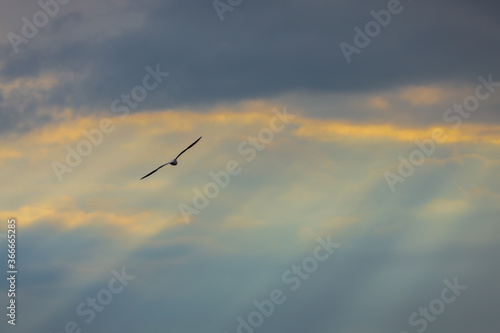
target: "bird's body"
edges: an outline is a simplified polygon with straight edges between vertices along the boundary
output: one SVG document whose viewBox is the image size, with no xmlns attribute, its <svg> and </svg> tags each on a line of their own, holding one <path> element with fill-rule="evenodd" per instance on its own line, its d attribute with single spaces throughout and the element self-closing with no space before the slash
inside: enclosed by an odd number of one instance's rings
<svg viewBox="0 0 500 333">
<path fill-rule="evenodd" d="M 169 162 L 162 165 L 148 174 L 142 177 L 141 180 L 149 176 L 157 171 L 161 168 L 169 164 L 175 166 L 178 164 L 177 159 L 186 151 L 196 144 L 202 137 L 200 137 L 193 143 L 185 149 L 180 153 L 174 159 Z"/>
</svg>

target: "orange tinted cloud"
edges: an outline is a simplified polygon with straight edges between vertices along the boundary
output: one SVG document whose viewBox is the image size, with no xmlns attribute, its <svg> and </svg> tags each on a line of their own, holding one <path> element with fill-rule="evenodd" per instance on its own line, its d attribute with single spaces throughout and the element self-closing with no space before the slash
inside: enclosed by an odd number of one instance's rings
<svg viewBox="0 0 500 333">
<path fill-rule="evenodd" d="M 77 118 L 69 114 L 57 124 L 50 124 L 9 142 L 9 148 L 0 149 L 0 156 L 8 159 L 9 170 L 22 171 L 31 176 L 29 184 L 38 183 L 50 184 L 51 196 L 61 200 L 48 200 L 46 192 L 38 198 L 30 198 L 30 204 L 15 202 L 14 206 L 20 208 L 16 211 L 2 209 L 3 216 L 15 216 L 28 226 L 40 223 L 55 223 L 64 228 L 73 228 L 100 223 L 116 226 L 128 231 L 149 234 L 166 227 L 183 223 L 182 217 L 175 212 L 164 207 L 153 207 L 147 212 L 122 210 L 121 206 L 111 210 L 101 207 L 94 207 L 89 211 L 80 208 L 81 200 L 98 191 L 113 190 L 121 191 L 124 198 L 128 195 L 133 198 L 122 203 L 133 209 L 137 190 L 148 196 L 175 185 L 172 179 L 160 177 L 157 182 L 143 183 L 131 182 L 128 186 L 121 183 L 124 179 L 128 181 L 131 175 L 138 178 L 143 175 L 142 163 L 146 172 L 155 163 L 156 153 L 163 150 L 167 141 L 175 141 L 174 133 L 189 136 L 196 132 L 216 140 L 235 139 L 245 139 L 247 134 L 255 134 L 259 129 L 269 125 L 269 121 L 274 115 L 272 111 L 273 107 L 261 102 L 246 103 L 232 109 L 228 107 L 218 107 L 207 113 L 198 113 L 189 110 L 146 112 L 131 115 L 123 119 L 117 116 L 104 114 Z M 416 139 L 422 140 L 432 137 L 433 127 L 399 127 L 389 124 L 376 124 L 356 123 L 334 120 L 322 120 L 297 116 L 281 135 L 288 138 L 293 136 L 313 142 L 331 142 L 349 140 L 363 142 L 376 139 L 398 142 L 411 142 Z M 64 145 L 74 145 L 79 139 L 86 139 L 82 132 L 98 128 L 100 119 L 107 116 L 116 127 L 116 133 L 106 134 L 104 140 L 110 143 L 95 149 L 78 170 L 71 174 L 70 182 L 57 185 L 55 174 L 31 173 L 33 169 L 52 172 L 50 165 L 53 159 L 64 161 L 65 156 Z M 462 142 L 500 144 L 500 126 L 489 125 L 464 124 L 453 130 L 440 126 L 449 135 L 445 143 Z M 212 167 L 218 167 L 227 161 L 227 149 L 217 142 L 199 150 L 197 159 L 205 153 L 215 156 L 206 162 Z M 297 191 L 301 196 L 301 200 L 317 200 L 312 193 L 308 199 L 303 195 L 309 191 L 299 186 Z M 256 217 L 253 221 L 237 220 L 240 226 L 264 223 Z M 188 192 L 187 200 L 192 199 L 191 188 L 180 188 L 179 191 Z M 186 198 L 176 194 L 170 198 L 180 202 Z M 235 211 L 227 221 L 234 222 L 234 216 L 239 216 L 240 211 Z M 20 162 L 15 159 L 25 156 L 31 158 Z M 350 221 L 335 221 L 339 226 Z M 298 202 L 294 194 L 289 201 Z M 24 192 L 33 192 L 27 186 Z M 88 175 L 92 176 L 92 181 L 88 182 Z M 150 152 L 145 152 L 145 147 L 149 147 Z M 148 223 L 137 224 L 140 220 Z M 326 158 L 321 164 L 329 162 Z M 147 163 L 142 159 L 148 157 Z M 310 193 L 317 191 L 314 187 Z M 114 139 L 106 138 L 115 135 Z"/>
<path fill-rule="evenodd" d="M 438 103 L 442 99 L 446 92 L 443 89 L 435 87 L 427 87 L 421 86 L 423 87 L 413 87 L 405 89 L 401 94 L 400 97 L 402 99 L 409 102 L 412 106 L 427 105 L 433 105 Z"/>
<path fill-rule="evenodd" d="M 67 144 L 86 138 L 83 134 L 84 130 L 88 132 L 99 128 L 99 124 L 101 120 L 106 118 L 111 119 L 113 126 L 131 126 L 137 129 L 146 128 L 149 134 L 180 132 L 189 132 L 201 125 L 233 125 L 264 124 L 268 123 L 270 118 L 274 116 L 271 112 L 272 108 L 262 102 L 249 102 L 237 107 L 238 111 L 225 107 L 219 107 L 208 113 L 199 113 L 188 110 L 169 110 L 154 112 L 143 112 L 128 115 L 122 118 L 113 114 L 106 113 L 82 117 L 77 117 L 66 109 L 63 117 L 59 117 L 60 122 L 54 124 L 50 124 L 32 132 L 28 139 L 30 141 L 36 140 L 39 143 L 50 143 Z"/>
<path fill-rule="evenodd" d="M 488 125 L 462 124 L 458 129 L 451 129 L 445 125 L 424 128 L 398 127 L 387 124 L 364 124 L 335 121 L 330 121 L 307 119 L 302 118 L 297 122 L 301 123 L 295 133 L 298 137 L 322 141 L 357 140 L 382 139 L 400 141 L 410 141 L 432 138 L 433 129 L 439 128 L 443 130 L 444 134 L 448 136 L 444 143 L 470 142 L 477 143 L 481 143 L 500 144 L 500 126 Z"/>
<path fill-rule="evenodd" d="M 63 196 L 58 198 L 57 203 L 47 201 L 20 207 L 17 211 L 4 211 L 0 212 L 4 216 L 15 217 L 25 227 L 29 227 L 35 224 L 44 223 L 54 224 L 63 229 L 71 229 L 93 225 L 98 226 L 108 225 L 118 227 L 122 230 L 140 235 L 150 235 L 155 233 L 164 228 L 183 223 L 180 219 L 169 219 L 150 212 L 144 212 L 133 214 L 119 214 L 115 212 L 99 211 L 91 211 L 87 212 L 78 208 L 75 199 L 68 196 Z"/>
<path fill-rule="evenodd" d="M 22 153 L 18 150 L 1 147 L 0 150 L 0 159 L 4 160 L 5 159 L 17 158 L 22 156 Z"/>
</svg>

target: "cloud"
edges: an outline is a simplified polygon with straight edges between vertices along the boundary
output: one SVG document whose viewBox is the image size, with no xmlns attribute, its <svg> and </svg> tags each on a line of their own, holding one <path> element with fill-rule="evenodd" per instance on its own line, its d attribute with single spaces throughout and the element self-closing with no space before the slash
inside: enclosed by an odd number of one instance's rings
<svg viewBox="0 0 500 333">
<path fill-rule="evenodd" d="M 412 106 L 421 105 L 433 105 L 438 103 L 442 98 L 444 91 L 438 88 L 428 87 L 412 87 L 406 89 L 402 94 L 401 98 L 409 102 Z"/>
<path fill-rule="evenodd" d="M 220 22 L 211 2 L 150 1 L 139 6 L 123 3 L 101 9 L 94 1 L 85 6 L 73 4 L 72 15 L 79 20 L 67 29 L 56 28 L 64 17 L 49 23 L 54 29 L 45 29 L 38 42 L 36 38 L 18 54 L 9 53 L 10 44 L 3 44 L 5 58 L 0 71 L 3 80 L 38 76 L 47 71 L 63 71 L 73 73 L 75 78 L 51 88 L 47 106 L 82 108 L 88 112 L 109 108 L 111 101 L 138 84 L 142 77 L 145 66 L 158 64 L 171 73 L 168 83 L 152 93 L 137 111 L 180 107 L 197 107 L 257 98 L 269 98 L 295 92 L 335 93 L 380 91 L 404 86 L 432 84 L 438 82 L 474 82 L 477 76 L 495 72 L 499 51 L 495 38 L 500 28 L 492 13 L 496 11 L 497 4 L 466 1 L 424 2 L 405 4 L 406 8 L 367 48 L 351 65 L 346 64 L 338 47 L 339 41 L 353 39 L 353 26 L 361 26 L 370 19 L 369 10 L 382 8 L 384 4 L 363 4 L 344 1 L 332 3 L 317 0 L 312 2 L 294 1 L 254 1 L 237 8 L 225 22 Z M 108 22 L 103 32 L 94 33 L 100 22 Z M 18 22 L 8 28 L 18 29 Z M 420 90 L 419 106 L 424 96 Z"/>
<path fill-rule="evenodd" d="M 0 205 L 0 215 L 17 218 L 19 229 L 19 302 L 31 316 L 19 318 L 19 332 L 61 331 L 69 320 L 77 320 L 83 331 L 109 331 L 236 332 L 236 318 L 254 311 L 253 300 L 264 300 L 274 288 L 288 288 L 281 280 L 283 272 L 312 253 L 316 236 L 329 234 L 343 247 L 303 283 L 259 329 L 265 332 L 409 332 L 408 316 L 440 295 L 444 279 L 458 278 L 470 288 L 428 329 L 442 332 L 498 331 L 497 255 L 499 250 L 500 167 L 499 93 L 486 100 L 455 130 L 442 119 L 445 111 L 474 92 L 478 75 L 491 75 L 498 82 L 499 34 L 498 3 L 484 0 L 402 1 L 404 9 L 347 65 L 338 45 L 342 41 L 353 42 L 354 27 L 362 27 L 373 18 L 369 11 L 386 8 L 388 1 L 372 2 L 353 1 L 245 0 L 220 21 L 211 1 L 150 0 L 138 2 L 126 0 L 71 2 L 15 55 L 5 33 L 21 31 L 21 16 L 31 17 L 39 8 L 39 2 L 6 0 L 6 9 L 0 13 L 0 156 L 3 195 Z M 414 139 L 427 140 L 436 126 L 445 129 L 448 139 L 392 194 L 383 173 L 398 167 L 398 157 L 415 149 Z M 76 306 L 107 285 L 111 270 L 126 266 L 137 278 L 87 327 L 75 312 Z M 237 160 L 244 169 L 188 224 L 184 224 L 178 204 L 192 202 L 195 191 L 214 179 L 208 173 L 223 170 L 229 160 Z M 125 118 L 112 112 L 111 103 L 144 82 L 145 67 L 158 65 L 172 74 Z M 237 146 L 269 124 L 273 108 L 285 106 L 297 117 L 249 162 Z M 105 117 L 115 126 L 59 183 L 51 164 L 55 161 L 66 164 L 67 150 L 89 139 L 83 132 L 96 129 Z M 174 166 L 169 166 L 143 182 L 138 178 L 174 156 L 200 135 L 204 138 Z"/>
<path fill-rule="evenodd" d="M 300 332 L 312 327 L 323 330 L 384 332 L 406 329 L 408 316 L 437 295 L 442 288 L 442 280 L 458 275 L 480 295 L 491 305 L 498 295 L 486 292 L 496 284 L 483 276 L 490 276 L 493 257 L 498 251 L 498 224 L 500 156 L 496 148 L 498 131 L 494 125 L 463 124 L 438 150 L 392 195 L 382 173 L 398 161 L 396 156 L 414 147 L 412 139 L 426 137 L 430 128 L 423 126 L 400 128 L 366 122 L 350 123 L 333 119 L 320 121 L 301 113 L 249 164 L 237 151 L 238 144 L 269 124 L 273 107 L 262 100 L 198 112 L 189 109 L 142 112 L 125 117 L 111 116 L 116 127 L 62 183 L 58 182 L 49 164 L 54 160 L 64 161 L 66 145 L 74 146 L 85 137 L 81 131 L 95 128 L 107 113 L 90 115 L 69 112 L 55 124 L 47 124 L 25 134 L 1 139 L 7 157 L 2 165 L 5 186 L 10 192 L 0 204 L 0 214 L 18 218 L 24 254 L 29 276 L 19 287 L 27 292 L 18 300 L 35 308 L 45 303 L 43 310 L 24 324 L 27 331 L 43 326 L 48 331 L 58 329 L 71 319 L 82 321 L 74 312 L 77 305 L 106 285 L 111 269 L 126 265 L 137 278 L 128 290 L 117 297 L 89 329 L 105 329 L 117 322 L 125 332 L 140 325 L 124 317 L 133 302 L 147 305 L 140 310 L 142 328 L 156 331 L 158 327 L 194 331 L 211 323 L 214 331 L 235 330 L 236 318 L 252 312 L 254 299 L 263 300 L 274 288 L 289 288 L 281 282 L 281 274 L 313 251 L 314 236 L 329 234 L 342 244 L 342 250 L 308 279 L 264 325 L 262 330 Z M 188 225 L 181 222 L 178 204 L 191 202 L 194 189 L 212 181 L 208 172 L 222 170 L 229 159 L 240 160 L 244 170 Z M 182 156 L 179 166 L 165 169 L 147 182 L 139 181 L 140 176 L 203 133 L 203 140 L 188 154 Z M 487 328 L 496 323 L 496 315 L 470 311 L 477 304 L 465 296 L 450 313 L 460 318 L 466 316 Z M 461 331 L 454 319 L 443 319 L 434 325 Z M 55 279 L 52 271 L 62 273 Z M 386 321 L 389 312 L 394 320 Z"/>
<path fill-rule="evenodd" d="M 426 140 L 431 136 L 433 127 L 419 127 L 397 128 L 391 125 L 343 122 L 335 120 L 320 120 L 299 115 L 250 162 L 238 152 L 238 145 L 267 126 L 273 116 L 272 105 L 257 101 L 241 104 L 232 108 L 218 107 L 203 113 L 187 110 L 169 110 L 134 114 L 122 119 L 118 115 L 110 118 L 115 127 L 111 133 L 103 134 L 102 143 L 94 146 L 89 156 L 82 156 L 82 163 L 63 175 L 63 182 L 59 183 L 51 165 L 54 160 L 66 165 L 67 145 L 76 150 L 80 142 L 88 138 L 82 133 L 99 127 L 99 115 L 81 116 L 68 112 L 57 124 L 46 125 L 24 135 L 9 138 L 11 147 L 0 151 L 4 155 L 3 166 L 7 186 L 12 188 L 10 198 L 1 210 L 7 215 L 17 215 L 29 226 L 49 223 L 71 229 L 84 227 L 98 222 L 111 228 L 119 226 L 124 233 L 134 232 L 146 236 L 164 229 L 170 229 L 183 223 L 178 207 L 180 203 L 191 204 L 195 188 L 202 190 L 204 185 L 213 180 L 208 173 L 224 170 L 228 160 L 237 160 L 243 169 L 241 175 L 233 177 L 227 189 L 222 189 L 219 196 L 198 216 L 194 216 L 193 225 L 206 219 L 213 230 L 227 231 L 272 229 L 268 237 L 281 230 L 284 224 L 299 226 L 306 220 L 316 221 L 306 230 L 301 227 L 289 232 L 292 237 L 305 237 L 308 232 L 324 232 L 326 226 L 319 226 L 329 221 L 342 230 L 364 220 L 356 209 L 366 200 L 375 200 L 388 190 L 382 173 L 399 163 L 397 156 L 415 147 L 414 140 Z M 464 124 L 459 129 L 446 131 L 448 138 L 404 186 L 411 191 L 421 176 L 432 184 L 424 193 L 433 193 L 436 183 L 429 178 L 431 173 L 439 173 L 453 165 L 461 168 L 473 163 L 475 169 L 487 166 L 492 173 L 498 166 L 498 156 L 485 152 L 500 143 L 498 126 Z M 169 167 L 148 181 L 137 181 L 145 172 L 164 163 L 185 146 L 182 142 L 191 142 L 199 135 L 205 137 L 191 154 L 184 155 L 178 167 Z M 289 210 L 296 213 L 283 218 L 280 206 L 295 202 Z M 327 200 L 337 201 L 338 210 L 332 215 Z M 40 188 L 28 190 L 33 183 L 45 184 Z M 304 209 L 311 210 L 307 218 L 301 213 Z"/>
<path fill-rule="evenodd" d="M 493 125 L 470 125 L 466 124 L 457 129 L 450 129 L 446 126 L 425 128 L 411 128 L 397 127 L 387 124 L 359 124 L 334 121 L 304 119 L 300 124 L 295 132 L 296 135 L 302 138 L 309 138 L 314 140 L 335 141 L 367 140 L 380 139 L 411 142 L 424 140 L 433 138 L 434 129 L 439 129 L 443 131 L 444 144 L 463 142 L 481 142 L 493 144 L 500 144 L 499 126 Z"/>
</svg>

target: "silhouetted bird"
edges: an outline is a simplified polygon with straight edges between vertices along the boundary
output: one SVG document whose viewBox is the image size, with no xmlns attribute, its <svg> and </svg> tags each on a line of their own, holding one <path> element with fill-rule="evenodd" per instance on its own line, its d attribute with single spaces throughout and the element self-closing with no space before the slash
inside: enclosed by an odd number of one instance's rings
<svg viewBox="0 0 500 333">
<path fill-rule="evenodd" d="M 162 165 L 153 171 L 146 175 L 141 178 L 141 180 L 149 176 L 157 171 L 161 168 L 165 166 L 170 164 L 174 166 L 175 166 L 178 164 L 177 159 L 185 152 L 197 143 L 202 137 L 200 137 L 193 143 L 176 156 L 174 159 L 167 163 Z"/>
</svg>

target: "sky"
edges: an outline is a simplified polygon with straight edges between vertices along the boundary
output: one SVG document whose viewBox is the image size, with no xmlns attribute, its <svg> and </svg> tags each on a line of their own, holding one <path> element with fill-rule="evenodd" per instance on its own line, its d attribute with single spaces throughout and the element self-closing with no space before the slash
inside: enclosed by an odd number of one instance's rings
<svg viewBox="0 0 500 333">
<path fill-rule="evenodd" d="M 327 333 L 499 332 L 500 175 L 500 4 L 496 1 L 447 0 L 305 1 L 222 0 L 208 1 L 149 0 L 144 1 L 3 0 L 0 16 L 0 175 L 2 180 L 0 242 L 3 275 L 8 278 L 8 225 L 15 225 L 15 282 L 4 278 L 0 284 L 1 332 L 114 332 Z M 178 159 L 178 166 L 169 165 L 141 181 L 143 176 L 174 157 L 201 136 L 201 140 Z M 15 312 L 7 308 L 15 300 Z"/>
</svg>

